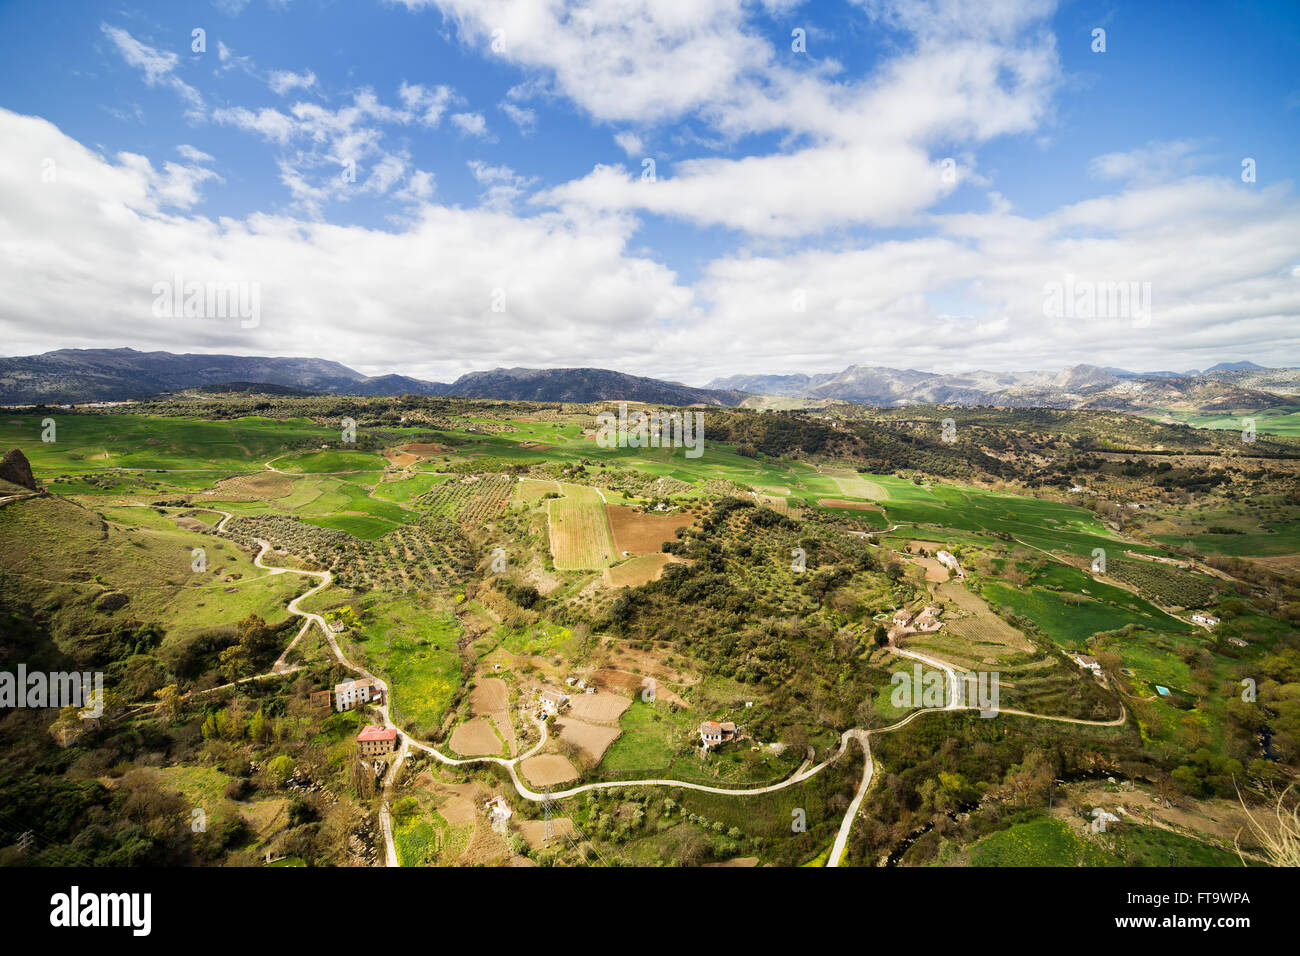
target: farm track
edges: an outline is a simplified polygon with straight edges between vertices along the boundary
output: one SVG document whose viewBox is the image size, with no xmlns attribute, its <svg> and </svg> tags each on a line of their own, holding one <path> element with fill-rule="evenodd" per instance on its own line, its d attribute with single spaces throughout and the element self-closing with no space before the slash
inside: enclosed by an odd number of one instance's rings
<svg viewBox="0 0 1300 956">
<path fill-rule="evenodd" d="M 852 741 L 857 740 L 864 750 L 865 762 L 863 778 L 839 828 L 826 866 L 838 867 L 855 819 L 875 773 L 869 745 L 870 734 L 889 733 L 903 728 L 925 713 L 977 709 L 958 705 L 955 694 L 957 675 L 951 666 L 919 654 L 894 648 L 893 652 L 926 662 L 947 672 L 951 696 L 944 708 L 919 709 L 895 724 L 875 730 L 854 727 L 842 733 L 838 752 L 812 767 L 806 761 L 793 775 L 777 783 L 755 788 L 728 788 L 663 778 L 622 781 L 599 781 L 549 793 L 550 799 L 563 799 L 594 790 L 648 786 L 681 788 L 718 795 L 751 796 L 779 791 L 807 780 L 841 758 Z M 267 565 L 263 559 L 271 545 L 257 538 L 260 549 L 254 564 L 273 574 L 298 574 L 318 578 L 320 582 L 288 603 L 289 613 L 307 619 L 295 642 L 314 624 L 321 629 L 337 661 L 347 669 L 375 682 L 381 689 L 385 703 L 374 707 L 385 727 L 397 731 L 402 742 L 397 758 L 385 779 L 385 791 L 388 795 L 411 748 L 428 754 L 441 763 L 452 766 L 490 763 L 505 768 L 520 798 L 542 803 L 549 796 L 532 790 L 521 779 L 517 765 L 543 748 L 549 739 L 545 722 L 538 722 L 540 740 L 526 752 L 514 758 L 488 757 L 454 759 L 428 744 L 413 739 L 392 721 L 390 714 L 391 692 L 388 683 L 348 660 L 321 615 L 300 609 L 300 602 L 332 584 L 332 574 L 327 571 L 311 571 Z M 1127 720 L 1127 712 L 1122 702 L 1120 716 L 1110 721 L 1097 721 L 1003 709 L 999 713 L 1092 727 L 1122 726 Z M 392 837 L 388 796 L 380 810 L 380 825 L 385 841 L 387 866 L 399 866 Z M 225 524 L 235 515 L 209 508 L 224 517 L 215 527 L 219 533 L 225 533 Z M 270 675 L 257 675 L 253 680 Z"/>
</svg>

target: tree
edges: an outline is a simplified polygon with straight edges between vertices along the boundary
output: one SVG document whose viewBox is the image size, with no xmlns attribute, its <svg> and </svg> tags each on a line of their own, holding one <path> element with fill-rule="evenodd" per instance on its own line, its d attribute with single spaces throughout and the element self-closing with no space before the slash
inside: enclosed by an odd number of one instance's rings
<svg viewBox="0 0 1300 956">
<path fill-rule="evenodd" d="M 277 787 L 283 787 L 292 774 L 294 767 L 294 760 L 287 755 L 282 754 L 275 757 L 267 764 L 267 773 Z"/>
<path fill-rule="evenodd" d="M 1046 800 L 1048 790 L 1055 775 L 1055 771 L 1044 754 L 1037 750 L 1031 750 L 1026 753 L 1023 763 L 1012 767 L 1005 780 L 1020 805 L 1027 807 Z"/>
<path fill-rule="evenodd" d="M 160 718 L 165 724 L 172 724 L 176 722 L 180 711 L 181 702 L 177 684 L 169 684 L 155 691 L 154 695 L 159 701 L 158 710 Z"/>
</svg>

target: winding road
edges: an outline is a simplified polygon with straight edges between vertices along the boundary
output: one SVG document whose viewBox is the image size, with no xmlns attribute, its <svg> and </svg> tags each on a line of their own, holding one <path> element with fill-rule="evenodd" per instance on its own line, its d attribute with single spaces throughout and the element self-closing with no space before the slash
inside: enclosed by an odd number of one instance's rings
<svg viewBox="0 0 1300 956">
<path fill-rule="evenodd" d="M 423 752 L 449 767 L 489 763 L 505 768 L 519 796 L 534 802 L 544 801 L 548 795 L 531 790 L 520 777 L 517 765 L 540 750 L 547 742 L 547 724 L 537 720 L 541 739 L 529 751 L 513 758 L 491 757 L 453 758 L 405 733 L 390 719 L 391 692 L 386 682 L 348 659 L 321 615 L 301 609 L 301 602 L 331 585 L 333 578 L 329 571 L 312 571 L 265 564 L 264 557 L 272 548 L 264 539 L 255 539 L 260 547 L 254 565 L 272 574 L 296 574 L 319 579 L 315 585 L 288 603 L 289 613 L 304 618 L 304 625 L 273 666 L 271 674 L 284 674 L 296 670 L 285 663 L 288 652 L 314 624 L 321 629 L 336 660 L 347 669 L 374 682 L 382 690 L 383 704 L 373 705 L 385 728 L 396 730 L 402 745 L 385 778 L 385 798 L 378 817 L 385 844 L 386 866 L 400 866 L 393 840 L 389 799 L 400 769 L 412 749 Z M 962 705 L 961 681 L 952 665 L 911 650 L 889 647 L 894 654 L 913 659 L 944 671 L 948 676 L 949 696 L 943 708 L 920 708 L 894 724 L 874 730 L 854 728 L 842 732 L 838 750 L 822 762 L 811 766 L 806 762 L 793 775 L 777 783 L 753 788 L 728 788 L 663 778 L 592 782 L 549 794 L 550 800 L 563 799 L 593 790 L 647 786 L 680 788 L 722 795 L 754 795 L 774 792 L 802 783 L 842 757 L 854 740 L 863 748 L 865 759 L 863 777 L 839 827 L 826 866 L 837 868 L 846 848 L 851 829 L 874 776 L 874 763 L 870 748 L 870 735 L 895 732 L 927 713 L 980 709 Z M 1127 711 L 1121 701 L 1119 717 L 1106 721 L 1037 714 L 1011 709 L 998 709 L 997 713 L 1096 727 L 1122 726 L 1127 720 Z M 195 506 L 194 510 L 205 510 L 223 515 L 215 530 L 226 535 L 226 525 L 235 515 L 215 508 Z"/>
</svg>

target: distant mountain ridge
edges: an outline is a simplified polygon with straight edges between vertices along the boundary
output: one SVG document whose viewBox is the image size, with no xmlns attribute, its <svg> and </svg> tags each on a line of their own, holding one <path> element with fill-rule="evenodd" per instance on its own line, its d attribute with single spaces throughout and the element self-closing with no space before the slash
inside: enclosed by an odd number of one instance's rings
<svg viewBox="0 0 1300 956">
<path fill-rule="evenodd" d="M 468 373 L 449 385 L 397 375 L 366 376 L 338 362 L 304 357 L 251 357 L 215 354 L 180 354 L 119 349 L 59 350 L 33 356 L 0 358 L 0 404 L 77 403 L 134 399 L 207 386 L 226 392 L 248 392 L 260 384 L 272 391 L 291 390 L 320 393 L 372 396 L 439 395 L 510 400 L 583 402 L 607 400 L 621 400 L 674 405 L 737 405 L 747 396 L 739 391 L 694 388 L 678 383 L 592 368 L 544 369 L 514 368 Z"/>
<path fill-rule="evenodd" d="M 822 401 L 841 401 L 888 407 L 916 404 L 998 405 L 1016 407 L 1094 408 L 1127 411 L 1192 408 L 1215 410 L 1270 407 L 1287 403 L 1285 396 L 1300 396 L 1300 369 L 1264 368 L 1251 362 L 1220 363 L 1205 371 L 1138 373 L 1083 364 L 1057 371 L 939 373 L 879 366 L 851 366 L 837 373 L 728 376 L 701 388 L 599 368 L 503 368 L 467 373 L 451 383 L 432 382 L 394 374 L 367 376 L 338 362 L 306 357 L 258 357 L 212 354 L 180 354 L 119 349 L 57 350 L 34 356 L 0 358 L 0 404 L 75 403 L 137 399 L 198 388 L 224 393 L 239 392 L 349 394 L 375 397 L 409 395 L 578 403 L 619 400 L 668 405 L 736 406 L 766 396 Z"/>
</svg>

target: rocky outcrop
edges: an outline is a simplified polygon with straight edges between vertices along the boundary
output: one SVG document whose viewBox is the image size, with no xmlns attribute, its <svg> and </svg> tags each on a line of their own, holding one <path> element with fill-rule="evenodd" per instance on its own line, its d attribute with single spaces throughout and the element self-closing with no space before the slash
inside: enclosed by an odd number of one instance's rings
<svg viewBox="0 0 1300 956">
<path fill-rule="evenodd" d="M 37 490 L 36 482 L 28 460 L 19 449 L 15 448 L 6 452 L 0 462 L 0 478 L 33 491 Z"/>
</svg>

